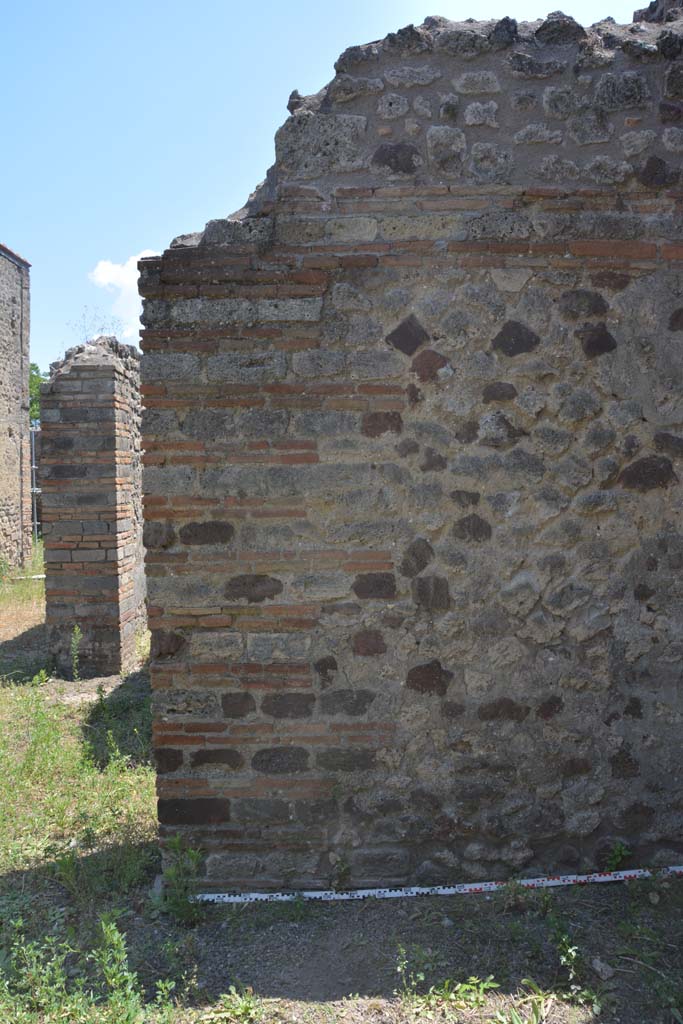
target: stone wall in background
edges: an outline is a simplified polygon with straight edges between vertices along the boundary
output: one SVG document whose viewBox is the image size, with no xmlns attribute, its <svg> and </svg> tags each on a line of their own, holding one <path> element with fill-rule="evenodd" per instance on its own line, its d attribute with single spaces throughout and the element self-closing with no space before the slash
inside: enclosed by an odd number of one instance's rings
<svg viewBox="0 0 683 1024">
<path fill-rule="evenodd" d="M 31 522 L 29 402 L 30 264 L 0 244 L 0 561 L 13 566 L 22 564 L 31 551 Z"/>
<path fill-rule="evenodd" d="M 680 861 L 683 817 L 681 744 L 683 377 L 683 24 L 676 20 L 622 27 L 609 20 L 587 30 L 559 13 L 534 24 L 427 21 L 341 55 L 334 80 L 314 98 L 292 93 L 289 117 L 276 138 L 277 163 L 242 212 L 175 240 L 161 257 L 142 260 L 145 496 L 161 842 L 178 833 L 205 850 L 205 886 L 241 888 L 419 883 L 593 867 L 620 839 L 642 862 Z"/>
<path fill-rule="evenodd" d="M 136 664 L 136 639 L 145 628 L 145 587 L 142 536 L 139 359 L 135 348 L 117 343 L 116 338 L 103 338 L 68 350 L 63 361 L 52 365 L 50 381 L 42 386 L 42 442 L 40 476 L 42 491 L 46 570 L 46 614 L 50 650 L 60 673 L 72 673 L 71 637 L 77 624 L 83 633 L 79 655 L 80 676 L 111 675 L 128 670 Z"/>
</svg>

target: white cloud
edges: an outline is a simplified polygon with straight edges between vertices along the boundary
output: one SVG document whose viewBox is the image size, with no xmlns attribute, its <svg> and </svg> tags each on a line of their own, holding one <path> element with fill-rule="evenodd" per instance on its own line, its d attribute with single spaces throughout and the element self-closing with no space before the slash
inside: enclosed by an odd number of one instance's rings
<svg viewBox="0 0 683 1024">
<path fill-rule="evenodd" d="M 121 334 L 123 339 L 137 339 L 140 327 L 139 319 L 141 311 L 141 302 L 138 294 L 137 283 L 138 277 L 137 262 L 142 258 L 159 254 L 151 250 L 144 250 L 139 253 L 131 256 L 123 263 L 116 263 L 109 260 L 100 260 L 88 276 L 95 285 L 116 294 L 112 307 L 112 313 L 123 324 Z"/>
</svg>

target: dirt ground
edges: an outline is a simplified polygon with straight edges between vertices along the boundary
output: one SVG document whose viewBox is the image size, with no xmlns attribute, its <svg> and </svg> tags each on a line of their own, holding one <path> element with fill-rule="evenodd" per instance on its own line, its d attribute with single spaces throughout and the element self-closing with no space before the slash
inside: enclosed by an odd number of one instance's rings
<svg viewBox="0 0 683 1024">
<path fill-rule="evenodd" d="M 29 602 L 13 602 L 12 595 L 7 584 L 7 593 L 0 604 L 0 674 L 6 674 L 9 668 L 19 662 L 35 661 L 39 657 L 44 658 L 45 642 L 45 610 L 44 599 L 40 590 Z"/>
<path fill-rule="evenodd" d="M 31 601 L 13 604 L 8 601 L 0 604 L 0 676 L 10 680 L 15 676 L 25 677 L 33 675 L 50 664 L 47 652 L 47 633 L 45 623 L 45 606 L 43 594 L 39 591 Z M 102 691 L 108 696 L 122 683 L 119 674 L 76 681 L 48 677 L 47 690 L 61 703 L 77 705 L 96 700 Z"/>
<path fill-rule="evenodd" d="M 418 994 L 448 979 L 462 981 L 473 975 L 483 979 L 492 975 L 501 988 L 489 1000 L 485 1013 L 472 1013 L 467 1020 L 489 1020 L 497 1006 L 524 988 L 523 979 L 530 978 L 544 991 L 567 991 L 567 973 L 559 957 L 560 936 L 568 935 L 577 952 L 579 988 L 584 989 L 585 1006 L 559 1000 L 550 1019 L 565 1022 L 590 1020 L 591 989 L 602 1007 L 603 1021 L 637 1024 L 668 1020 L 663 1003 L 683 980 L 683 884 L 675 883 L 658 893 L 647 885 L 613 885 L 583 890 L 555 890 L 546 898 L 541 892 L 520 898 L 508 895 L 429 898 L 325 904 L 240 906 L 212 910 L 206 920 L 187 934 L 188 954 L 195 957 L 198 990 L 215 997 L 236 978 L 262 996 L 287 1002 L 336 1004 L 350 997 L 364 1001 L 361 1016 L 391 1019 L 396 1010 L 396 995 L 412 982 L 398 972 L 402 948 L 408 963 L 406 974 L 415 976 Z M 140 939 L 147 932 L 150 948 L 162 946 L 171 933 L 163 920 L 147 926 L 140 920 Z"/>
</svg>

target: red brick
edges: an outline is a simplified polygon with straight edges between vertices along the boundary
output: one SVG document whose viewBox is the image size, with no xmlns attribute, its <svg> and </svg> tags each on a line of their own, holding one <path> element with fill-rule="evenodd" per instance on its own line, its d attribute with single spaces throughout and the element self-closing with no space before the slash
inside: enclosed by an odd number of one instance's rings
<svg viewBox="0 0 683 1024">
<path fill-rule="evenodd" d="M 573 255 L 580 256 L 625 257 L 631 259 L 654 259 L 657 254 L 657 247 L 655 243 L 641 242 L 622 240 L 583 240 L 583 241 L 569 241 L 569 250 Z"/>
</svg>

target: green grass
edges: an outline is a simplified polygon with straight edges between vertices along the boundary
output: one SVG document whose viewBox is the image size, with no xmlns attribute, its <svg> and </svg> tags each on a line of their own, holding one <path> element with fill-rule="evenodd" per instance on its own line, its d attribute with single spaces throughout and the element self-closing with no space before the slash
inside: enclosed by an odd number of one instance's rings
<svg viewBox="0 0 683 1024">
<path fill-rule="evenodd" d="M 43 540 L 39 540 L 33 546 L 30 558 L 23 567 L 10 568 L 7 562 L 0 558 L 0 611 L 18 605 L 25 605 L 35 603 L 41 604 L 44 599 L 44 580 L 33 580 L 28 577 L 44 574 Z"/>
<path fill-rule="evenodd" d="M 149 857 L 143 857 L 138 868 L 139 852 L 148 844 L 153 846 L 155 835 L 154 796 L 154 772 L 148 762 L 140 758 L 133 764 L 118 748 L 113 731 L 106 729 L 106 718 L 95 706 L 94 723 L 83 737 L 83 728 L 75 713 L 47 699 L 39 683 L 20 686 L 8 686 L 0 691 L 0 875 L 37 868 L 53 871 L 67 887 L 83 898 L 98 896 L 97 888 L 112 885 L 124 890 L 140 881 L 141 873 L 149 869 Z M 124 855 L 124 851 L 135 848 L 135 855 Z"/>
<path fill-rule="evenodd" d="M 162 986 L 160 998 L 148 1005 L 136 976 L 129 968 L 125 940 L 115 921 L 126 895 L 150 883 L 158 867 L 154 805 L 154 772 L 149 763 L 149 750 L 139 735 L 135 757 L 120 751 L 112 727 L 116 718 L 121 726 L 132 704 L 147 724 L 149 709 L 142 716 L 139 695 L 120 696 L 113 712 L 99 700 L 82 721 L 80 714 L 56 702 L 46 691 L 44 673 L 31 682 L 0 687 L 0 969 L 0 1020 L 19 1024 L 48 1024 L 64 1021 L 82 1024 L 137 1024 L 168 1019 L 170 993 Z"/>
<path fill-rule="evenodd" d="M 46 666 L 44 653 L 37 642 L 44 634 L 45 584 L 43 579 L 34 580 L 29 577 L 43 573 L 43 544 L 40 540 L 34 547 L 29 563 L 22 568 L 10 569 L 8 565 L 0 559 L 0 686 L 7 679 L 23 680 L 27 674 L 33 675 Z"/>
<path fill-rule="evenodd" d="M 60 688 L 48 683 L 44 671 L 30 680 L 6 680 L 0 687 L 0 1023 L 5 1024 L 201 1024 L 254 1024 L 261 1019 L 260 1003 L 250 990 L 232 986 L 210 1010 L 188 1009 L 183 1005 L 192 992 L 192 977 L 186 966 L 183 930 L 162 949 L 168 970 L 143 979 L 131 965 L 125 930 L 136 912 L 142 912 L 150 923 L 174 903 L 153 901 L 150 887 L 160 867 L 156 833 L 155 778 L 150 752 L 151 722 L 149 686 L 143 672 L 129 677 L 107 698 L 101 691 L 96 701 L 83 708 L 58 703 Z M 195 923 L 203 913 L 195 904 L 186 904 L 196 912 L 188 923 Z M 179 863 L 188 855 L 179 851 Z"/>
<path fill-rule="evenodd" d="M 11 1024 L 57 1024 L 62 1021 L 71 1024 L 166 1024 L 171 1021 L 175 1008 L 172 1001 L 173 984 L 159 983 L 154 1001 L 147 1001 L 137 975 L 129 966 L 126 942 L 113 917 L 103 917 L 100 926 L 99 943 L 85 956 L 70 942 L 51 937 L 41 942 L 28 940 L 23 933 L 23 923 L 20 919 L 12 923 L 13 934 L 5 957 L 3 975 L 0 979 L 0 1019 Z"/>
</svg>

